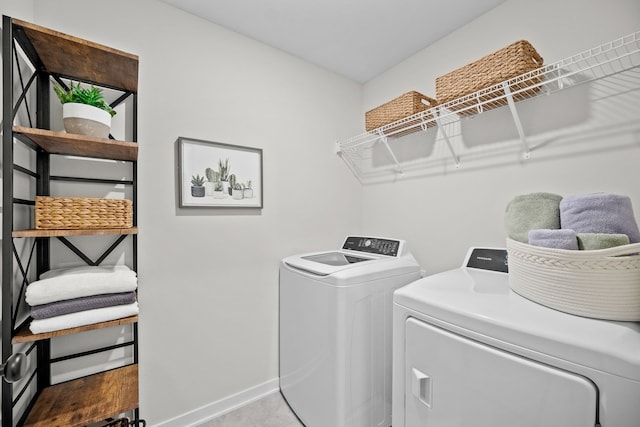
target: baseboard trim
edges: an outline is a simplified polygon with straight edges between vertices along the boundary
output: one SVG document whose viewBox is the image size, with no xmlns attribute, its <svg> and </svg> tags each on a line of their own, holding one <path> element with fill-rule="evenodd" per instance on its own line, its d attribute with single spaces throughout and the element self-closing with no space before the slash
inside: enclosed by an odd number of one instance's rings
<svg viewBox="0 0 640 427">
<path fill-rule="evenodd" d="M 279 379 L 275 378 L 257 386 L 247 389 L 223 399 L 201 407 L 169 420 L 159 423 L 154 427 L 194 427 L 218 417 L 262 398 L 279 390 Z"/>
</svg>

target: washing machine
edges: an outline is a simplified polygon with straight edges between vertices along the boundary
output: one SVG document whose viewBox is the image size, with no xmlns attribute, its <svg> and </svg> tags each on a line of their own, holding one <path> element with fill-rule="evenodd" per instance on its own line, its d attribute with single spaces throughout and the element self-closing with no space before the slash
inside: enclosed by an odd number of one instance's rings
<svg viewBox="0 0 640 427">
<path fill-rule="evenodd" d="M 515 294 L 509 287 L 506 249 L 471 248 L 462 267 L 420 279 L 394 292 L 393 397 L 393 427 L 540 427 L 640 427 L 640 323 L 607 321 L 575 316 L 545 307 Z"/>
<path fill-rule="evenodd" d="M 307 427 L 387 427 L 391 426 L 392 312 L 393 290 L 418 279 L 421 275 L 421 269 L 403 240 L 370 237 L 348 236 L 340 249 L 292 256 L 283 259 L 280 264 L 280 387 L 283 395 L 294 412 Z"/>
</svg>

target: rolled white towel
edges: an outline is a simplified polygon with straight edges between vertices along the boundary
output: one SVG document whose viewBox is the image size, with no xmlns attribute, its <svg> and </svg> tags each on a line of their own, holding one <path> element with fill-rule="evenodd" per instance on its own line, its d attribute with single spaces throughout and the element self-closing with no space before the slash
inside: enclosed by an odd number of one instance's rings
<svg viewBox="0 0 640 427">
<path fill-rule="evenodd" d="M 135 303 L 82 311 L 44 319 L 32 320 L 29 326 L 30 331 L 35 334 L 49 332 L 89 325 L 116 319 L 137 315 L 139 310 L 137 301 Z"/>
</svg>

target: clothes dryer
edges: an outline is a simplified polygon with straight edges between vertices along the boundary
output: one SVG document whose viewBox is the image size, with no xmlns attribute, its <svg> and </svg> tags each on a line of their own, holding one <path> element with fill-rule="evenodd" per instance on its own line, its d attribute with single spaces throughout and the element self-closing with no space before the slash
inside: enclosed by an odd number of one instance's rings
<svg viewBox="0 0 640 427">
<path fill-rule="evenodd" d="M 391 423 L 391 370 L 392 296 L 394 290 L 420 278 L 420 268 L 404 240 L 349 236 L 340 249 L 293 256 L 283 259 L 280 264 L 280 385 L 283 396 L 306 427 L 389 427 Z"/>
<path fill-rule="evenodd" d="M 475 249 L 469 250 L 463 267 L 423 278 L 394 292 L 393 427 L 459 427 L 463 426 L 486 427 L 636 427 L 640 426 L 640 323 L 607 321 L 575 316 L 551 309 L 528 300 L 511 291 L 508 279 L 505 249 Z"/>
</svg>

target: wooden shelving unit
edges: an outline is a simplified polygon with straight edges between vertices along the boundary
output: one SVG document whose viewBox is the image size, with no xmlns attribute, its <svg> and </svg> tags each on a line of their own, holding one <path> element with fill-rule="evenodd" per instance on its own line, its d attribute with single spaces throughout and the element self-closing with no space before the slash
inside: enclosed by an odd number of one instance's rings
<svg viewBox="0 0 640 427">
<path fill-rule="evenodd" d="M 68 245 L 72 245 L 65 237 L 114 235 L 118 238 L 105 252 L 102 258 L 125 239 L 132 239 L 133 270 L 137 270 L 137 158 L 138 154 L 137 123 L 138 56 L 23 21 L 4 16 L 2 29 L 3 57 L 3 181 L 2 302 L 2 362 L 14 352 L 14 346 L 30 346 L 30 377 L 21 388 L 2 383 L 2 427 L 25 426 L 49 426 L 80 427 L 133 411 L 132 423 L 141 426 L 138 407 L 138 315 L 79 327 L 38 334 L 32 334 L 28 327 L 29 319 L 19 319 L 17 314 L 23 295 L 14 296 L 17 291 L 16 276 L 28 277 L 31 259 L 26 263 L 20 261 L 18 251 L 14 250 L 14 239 L 28 239 L 33 242 L 34 268 L 40 272 L 50 268 L 50 238 L 58 238 Z M 14 204 L 30 205 L 28 201 L 13 198 L 14 174 L 22 174 L 34 180 L 37 195 L 49 195 L 49 181 L 53 179 L 77 180 L 77 177 L 51 177 L 49 169 L 49 157 L 59 155 L 86 158 L 105 159 L 130 163 L 133 179 L 121 182 L 133 186 L 133 227 L 112 229 L 14 229 Z M 97 138 L 49 130 L 50 83 L 52 79 L 59 81 L 66 79 L 82 82 L 121 93 L 115 104 L 131 99 L 133 103 L 132 123 L 129 123 L 133 141 Z M 118 327 L 130 324 L 132 340 L 124 344 L 133 346 L 131 362 L 122 367 L 52 385 L 50 343 L 54 338 L 100 329 Z M 13 165 L 13 145 L 17 142 L 34 151 L 35 165 Z M 16 125 L 16 116 L 22 107 L 28 116 L 35 115 L 32 127 Z M 64 355 L 65 360 L 110 350 L 109 345 L 78 353 Z M 22 69 L 34 69 L 33 76 L 13 75 L 20 68 L 18 56 L 31 65 Z M 121 180 L 90 178 L 89 182 L 113 185 Z M 22 85 L 21 96 L 14 96 L 14 88 Z M 36 108 L 27 106 L 29 99 L 36 99 Z M 16 403 L 21 399 L 23 403 L 18 410 Z M 76 254 L 81 251 L 74 247 Z"/>
<path fill-rule="evenodd" d="M 13 131 L 17 138 L 27 139 L 37 145 L 45 151 L 51 154 L 59 154 L 115 160 L 134 161 L 137 159 L 138 147 L 137 143 L 77 135 L 47 130 L 14 126 Z"/>
<path fill-rule="evenodd" d="M 138 84 L 138 57 L 128 53 L 27 22 L 12 18 L 14 36 L 20 43 L 31 62 L 47 73 L 102 86 L 132 92 L 137 92 Z"/>
<path fill-rule="evenodd" d="M 41 237 L 52 237 L 75 236 L 106 235 L 129 235 L 138 233 L 138 227 L 133 227 L 129 228 L 107 229 L 37 229 L 19 230 L 13 231 L 12 235 L 14 238 Z"/>
<path fill-rule="evenodd" d="M 41 340 L 83 332 L 93 330 L 128 324 L 136 323 L 138 319 L 138 316 L 132 316 L 118 319 L 79 327 L 38 334 L 33 334 L 26 326 L 20 329 L 13 337 L 13 344 L 22 343 L 33 342 Z"/>
<path fill-rule="evenodd" d="M 54 426 L 79 427 L 102 420 L 107 417 L 114 417 L 123 412 L 129 411 L 138 407 L 138 365 L 130 365 L 124 367 L 59 384 L 45 388 L 24 423 L 24 427 L 50 427 Z"/>
</svg>

